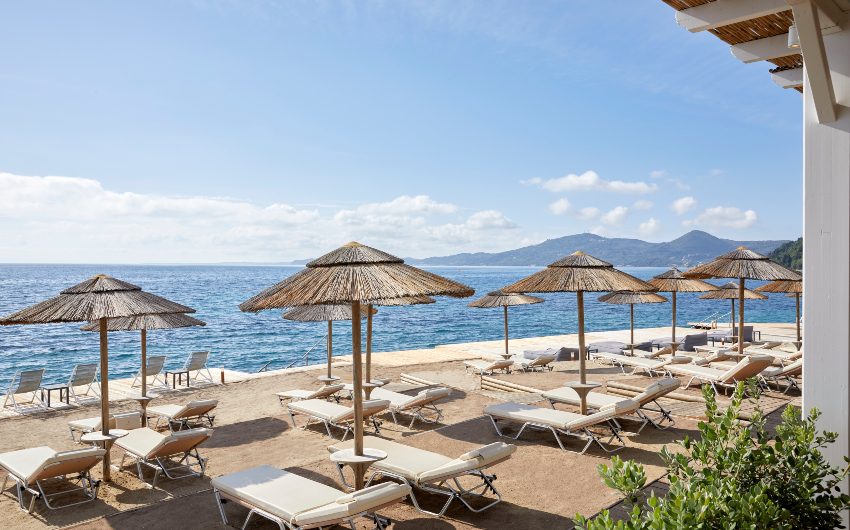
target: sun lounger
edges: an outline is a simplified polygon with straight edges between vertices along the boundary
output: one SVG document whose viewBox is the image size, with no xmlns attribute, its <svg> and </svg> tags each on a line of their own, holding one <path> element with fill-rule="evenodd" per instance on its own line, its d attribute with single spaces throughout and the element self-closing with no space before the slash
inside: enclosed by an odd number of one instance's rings
<svg viewBox="0 0 850 530">
<path fill-rule="evenodd" d="M 752 377 L 756 377 L 766 368 L 772 364 L 774 358 L 764 355 L 754 355 L 745 357 L 729 369 L 725 370 L 691 364 L 670 364 L 666 368 L 669 373 L 692 378 L 684 387 L 688 388 L 695 379 L 711 385 L 715 392 L 719 393 L 717 386 L 728 387 Z"/>
<path fill-rule="evenodd" d="M 5 491 L 7 482 L 10 477 L 15 481 L 17 498 L 20 508 L 31 513 L 37 499 L 41 498 L 49 509 L 64 508 L 95 500 L 98 492 L 99 482 L 91 478 L 90 470 L 103 459 L 106 451 L 95 447 L 59 452 L 45 446 L 0 454 L 0 467 L 8 473 L 4 480 L 0 492 Z M 81 491 L 85 498 L 81 501 L 67 503 L 60 506 L 50 503 L 53 498 Z M 67 488 L 67 482 L 78 481 L 79 487 Z M 66 486 L 53 491 L 52 483 L 62 483 Z M 25 506 L 25 492 L 31 496 L 28 506 Z"/>
<path fill-rule="evenodd" d="M 309 420 L 301 427 L 305 429 L 313 422 L 320 422 L 324 424 L 329 437 L 333 438 L 330 426 L 343 430 L 342 441 L 346 438 L 349 433 L 353 433 L 354 408 L 318 399 L 310 399 L 287 403 L 287 409 L 294 428 L 296 427 L 295 414 L 301 414 L 307 416 Z M 380 432 L 380 424 L 374 416 L 387 410 L 390 405 L 390 401 L 375 399 L 363 401 L 363 418 L 371 420 L 376 432 Z"/>
<path fill-rule="evenodd" d="M 68 383 L 69 393 L 76 403 L 80 403 L 80 396 L 88 396 L 89 392 L 93 392 L 96 396 L 100 396 L 99 392 L 93 387 L 98 387 L 97 374 L 98 365 L 94 363 L 89 364 L 76 364 L 70 376 Z M 77 393 L 74 387 L 86 387 L 84 392 Z"/>
<path fill-rule="evenodd" d="M 801 351 L 789 352 L 777 349 L 750 348 L 744 351 L 749 355 L 767 355 L 771 356 L 776 360 L 778 364 L 783 365 L 791 363 L 801 358 L 803 355 Z"/>
<path fill-rule="evenodd" d="M 81 443 L 79 439 L 82 434 L 98 431 L 102 430 L 101 416 L 72 420 L 68 422 L 70 432 L 72 440 L 76 443 Z M 128 412 L 126 413 L 118 413 L 110 415 L 109 428 L 129 430 L 136 429 L 141 427 L 141 412 Z"/>
<path fill-rule="evenodd" d="M 778 384 L 784 381 L 787 385 L 782 393 L 786 393 L 792 388 L 799 388 L 795 379 L 802 375 L 803 365 L 803 358 L 796 361 L 783 367 L 776 367 L 772 366 L 764 369 L 760 374 L 765 384 L 772 383 Z"/>
<path fill-rule="evenodd" d="M 551 363 L 555 361 L 556 357 L 555 353 L 550 353 L 541 355 L 534 359 L 528 360 L 524 359 L 520 360 L 515 363 L 522 371 L 530 372 L 539 371 L 544 372 L 548 369 L 550 372 L 554 368 Z"/>
<path fill-rule="evenodd" d="M 665 355 L 672 354 L 672 347 L 667 346 L 660 349 L 654 351 L 644 350 L 635 350 L 634 357 L 640 357 L 650 359 L 657 359 Z M 630 350 L 625 350 L 626 352 L 630 352 Z"/>
<path fill-rule="evenodd" d="M 501 496 L 494 486 L 495 475 L 485 473 L 486 469 L 510 458 L 516 449 L 514 445 L 497 442 L 474 449 L 455 458 L 448 457 L 440 453 L 416 448 L 380 438 L 370 436 L 364 438 L 364 447 L 384 451 L 388 458 L 374 462 L 370 468 L 372 474 L 366 485 L 377 477 L 384 476 L 401 482 L 411 488 L 410 498 L 415 508 L 420 512 L 438 517 L 443 516 L 454 500 L 458 500 L 472 512 L 479 513 L 501 502 Z M 415 494 L 415 490 L 419 490 L 448 497 L 445 503 L 438 512 L 425 511 L 420 505 Z M 496 498 L 485 505 L 477 508 L 470 504 L 469 499 L 482 499 L 490 491 Z M 332 445 L 327 449 L 332 452 L 353 448 L 353 441 Z M 461 486 L 460 480 L 466 477 L 474 478 L 476 484 Z M 341 480 L 346 483 L 342 465 L 338 465 Z"/>
<path fill-rule="evenodd" d="M 615 406 L 621 402 L 630 400 L 638 403 L 639 407 L 635 412 L 642 424 L 638 431 L 639 434 L 648 423 L 659 429 L 665 429 L 674 423 L 670 411 L 664 408 L 657 400 L 679 388 L 680 384 L 679 380 L 674 378 L 665 378 L 650 385 L 642 392 L 630 398 L 619 395 L 606 394 L 597 392 L 591 392 L 587 394 L 586 403 L 588 408 L 595 410 L 601 410 Z M 577 406 L 581 404 L 580 396 L 572 388 L 560 387 L 543 393 L 542 396 L 549 401 L 553 408 L 556 403 L 563 403 Z M 660 416 L 655 420 L 644 411 L 659 412 Z M 670 422 L 665 426 L 661 426 L 665 422 Z M 656 408 L 649 408 L 652 404 Z"/>
<path fill-rule="evenodd" d="M 3 405 L 4 410 L 10 400 L 13 407 L 16 412 L 21 412 L 21 407 L 15 398 L 15 394 L 22 394 L 31 393 L 32 397 L 30 403 L 35 405 L 40 409 L 45 409 L 46 407 L 39 394 L 44 371 L 42 367 L 41 369 L 19 371 L 15 373 L 7 388 L 7 390 Z"/>
<path fill-rule="evenodd" d="M 114 444 L 125 451 L 120 465 L 123 469 L 124 459 L 129 455 L 136 465 L 139 479 L 144 481 L 143 465 L 153 470 L 154 474 L 150 487 L 154 489 L 161 472 L 171 480 L 191 477 L 202 476 L 205 472 L 207 459 L 200 456 L 197 447 L 211 437 L 213 431 L 205 428 L 198 428 L 163 434 L 148 428 L 141 428 L 130 431 L 127 436 L 117 439 Z"/>
<path fill-rule="evenodd" d="M 164 365 L 166 360 L 166 356 L 159 355 L 147 356 L 146 371 L 147 378 L 154 377 L 149 386 L 156 386 L 158 381 L 160 386 L 168 388 L 167 381 L 163 372 Z M 135 376 L 130 387 L 134 387 L 140 384 L 141 376 L 141 370 Z"/>
<path fill-rule="evenodd" d="M 253 516 L 257 515 L 276 523 L 281 529 L 298 530 L 312 528 L 328 528 L 340 523 L 348 523 L 353 530 L 355 517 L 368 515 L 379 528 L 383 528 L 382 519 L 373 512 L 403 500 L 410 492 L 410 486 L 393 483 L 385 483 L 348 493 L 293 473 L 268 466 L 260 466 L 215 478 L 211 482 L 223 523 L 229 525 L 223 506 L 225 499 L 250 509 L 242 528 L 246 527 Z"/>
<path fill-rule="evenodd" d="M 618 416 L 629 415 L 639 408 L 637 401 L 625 400 L 590 415 L 585 415 L 559 410 L 512 402 L 489 405 L 483 411 L 489 417 L 498 435 L 504 436 L 496 421 L 523 424 L 513 439 L 518 439 L 527 428 L 550 431 L 554 436 L 560 448 L 566 451 L 559 434 L 572 435 L 588 441 L 579 454 L 584 454 L 593 443 L 609 453 L 620 450 L 625 446 L 625 442 L 619 435 L 618 428 L 614 421 Z M 604 445 L 599 438 L 590 428 L 597 426 L 605 426 L 613 433 Z M 610 445 L 614 439 L 618 439 L 623 446 L 610 450 L 606 445 Z"/>
<path fill-rule="evenodd" d="M 563 361 L 578 360 L 578 347 L 561 347 L 559 348 L 548 348 L 544 350 L 524 350 L 522 358 L 531 360 L 542 355 L 555 355 L 555 361 L 558 362 Z"/>
<path fill-rule="evenodd" d="M 510 373 L 514 363 L 513 359 L 486 360 L 480 359 L 482 360 L 475 360 L 465 361 L 465 365 L 468 372 L 471 369 L 474 374 L 483 375 L 493 375 L 497 370 L 502 370 L 506 373 Z"/>
<path fill-rule="evenodd" d="M 210 413 L 217 407 L 218 400 L 194 400 L 185 405 L 174 404 L 150 407 L 146 410 L 149 417 L 156 417 L 157 421 L 154 428 L 158 428 L 160 420 L 166 421 L 171 431 L 180 430 L 191 427 L 190 423 L 194 422 L 196 426 L 206 421 L 212 428 L 215 416 Z"/>
<path fill-rule="evenodd" d="M 425 423 L 438 423 L 442 418 L 442 411 L 436 406 L 436 402 L 449 396 L 451 392 L 449 388 L 440 387 L 438 388 L 426 389 L 413 396 L 378 388 L 373 389 L 370 398 L 389 401 L 389 411 L 393 420 L 397 424 L 397 414 L 408 415 L 412 418 L 408 427 L 411 428 L 417 419 Z"/>
<path fill-rule="evenodd" d="M 330 385 L 326 385 L 312 391 L 308 390 L 296 389 L 275 393 L 282 405 L 289 401 L 295 401 L 311 399 L 324 399 L 328 400 L 333 399 L 338 402 L 339 400 L 337 395 L 339 391 L 343 390 L 345 384 L 334 384 Z"/>
<path fill-rule="evenodd" d="M 657 372 L 663 372 L 666 365 L 670 364 L 671 360 L 669 358 L 663 359 L 655 359 L 632 356 L 620 355 L 603 352 L 598 352 L 590 355 L 596 359 L 604 359 L 620 367 L 623 373 L 626 373 L 625 367 L 628 366 L 632 368 L 632 374 L 644 371 L 651 377 Z"/>
<path fill-rule="evenodd" d="M 200 377 L 210 383 L 215 383 L 212 375 L 207 365 L 209 355 L 209 351 L 197 351 L 189 354 L 183 367 L 183 371 L 188 372 L 191 376 L 191 372 L 195 372 L 194 380 L 197 381 Z"/>
</svg>

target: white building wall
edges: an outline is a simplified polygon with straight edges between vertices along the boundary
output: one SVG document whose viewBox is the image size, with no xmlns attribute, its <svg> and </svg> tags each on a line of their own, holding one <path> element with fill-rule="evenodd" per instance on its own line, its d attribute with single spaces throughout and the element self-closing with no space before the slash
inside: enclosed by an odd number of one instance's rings
<svg viewBox="0 0 850 530">
<path fill-rule="evenodd" d="M 845 30 L 826 39 L 826 49 L 838 106 L 837 122 L 818 124 L 812 99 L 806 85 L 804 97 L 804 261 L 803 338 L 805 351 L 803 405 L 805 412 L 816 406 L 822 413 L 819 428 L 839 432 L 839 441 L 826 454 L 837 465 L 843 465 L 843 456 L 850 455 L 850 330 L 850 31 Z"/>
</svg>

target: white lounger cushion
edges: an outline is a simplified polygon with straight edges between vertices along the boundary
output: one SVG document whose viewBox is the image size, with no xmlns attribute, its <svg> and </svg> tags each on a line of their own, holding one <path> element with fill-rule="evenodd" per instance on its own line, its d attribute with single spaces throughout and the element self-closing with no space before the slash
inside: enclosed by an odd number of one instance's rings
<svg viewBox="0 0 850 530">
<path fill-rule="evenodd" d="M 667 368 L 670 372 L 684 374 L 694 376 L 704 380 L 727 383 L 734 381 L 740 381 L 756 375 L 772 364 L 773 357 L 766 355 L 752 355 L 742 359 L 736 364 L 725 371 L 712 368 L 688 364 L 678 365 L 672 365 Z"/>
<path fill-rule="evenodd" d="M 354 415 L 354 408 L 322 400 L 310 399 L 295 402 L 288 404 L 288 408 L 293 411 L 311 416 L 332 423 L 336 423 L 353 419 Z M 363 401 L 363 408 L 364 418 L 389 408 L 390 402 L 386 400 L 375 400 Z"/>
<path fill-rule="evenodd" d="M 343 389 L 345 385 L 341 384 L 330 385 L 324 386 L 316 390 L 309 390 L 295 389 L 276 393 L 279 398 L 288 399 L 304 400 L 305 399 L 321 399 L 326 398 L 338 392 Z"/>
<path fill-rule="evenodd" d="M 128 435 L 115 441 L 117 445 L 132 455 L 146 459 L 168 456 L 181 453 L 196 446 L 211 437 L 213 430 L 204 428 L 196 428 L 163 434 L 148 428 L 141 428 L 130 431 Z"/>
<path fill-rule="evenodd" d="M 373 389 L 371 395 L 372 399 L 380 399 L 389 401 L 392 408 L 396 410 L 403 410 L 408 408 L 435 401 L 449 396 L 451 392 L 449 388 L 441 387 L 440 388 L 426 389 L 413 396 L 408 395 L 380 388 Z"/>
<path fill-rule="evenodd" d="M 576 431 L 606 421 L 617 416 L 626 414 L 636 411 L 639 407 L 637 402 L 626 399 L 591 415 L 586 415 L 543 407 L 511 402 L 489 405 L 484 409 L 484 413 L 493 417 L 518 422 L 543 425 L 566 431 Z"/>
<path fill-rule="evenodd" d="M 206 414 L 217 406 L 218 400 L 198 400 L 190 402 L 185 405 L 171 404 L 154 407 L 149 407 L 147 411 L 149 415 L 153 415 L 171 419 L 191 418 L 202 414 Z"/>
<path fill-rule="evenodd" d="M 410 486 L 393 483 L 384 483 L 349 494 L 293 473 L 268 466 L 260 466 L 217 478 L 211 481 L 212 486 L 227 496 L 241 500 L 272 515 L 298 526 L 329 524 L 368 510 L 372 510 L 401 499 L 410 492 Z"/>
<path fill-rule="evenodd" d="M 665 378 L 646 387 L 643 392 L 630 398 L 620 395 L 615 395 L 591 392 L 587 396 L 587 403 L 588 407 L 599 410 L 613 406 L 623 401 L 630 400 L 637 402 L 642 407 L 680 387 L 680 381 L 674 378 Z M 544 398 L 559 402 L 580 406 L 580 397 L 572 388 L 563 387 L 548 391 L 542 394 Z"/>
<path fill-rule="evenodd" d="M 493 361 L 483 360 L 475 360 L 465 361 L 465 365 L 477 371 L 490 371 L 511 368 L 515 364 L 513 360 L 509 359 L 491 360 Z"/>
<path fill-rule="evenodd" d="M 762 376 L 766 378 L 789 377 L 800 375 L 802 372 L 803 364 L 803 360 L 800 359 L 784 367 L 772 366 L 764 369 L 761 373 Z"/>
<path fill-rule="evenodd" d="M 46 446 L 42 446 L 0 454 L 0 466 L 19 479 L 25 484 L 28 485 L 39 479 L 52 477 L 79 472 L 89 469 L 103 458 L 105 451 L 94 447 L 75 450 L 58 452 Z"/>
<path fill-rule="evenodd" d="M 444 455 L 376 437 L 368 436 L 364 438 L 364 446 L 386 452 L 388 458 L 372 463 L 372 469 L 385 471 L 399 475 L 416 484 L 432 483 L 464 475 L 472 471 L 486 467 L 509 457 L 516 449 L 515 445 L 497 442 L 472 450 L 456 458 L 451 458 Z M 354 444 L 353 440 L 331 445 L 328 450 L 333 452 L 352 448 Z"/>
<path fill-rule="evenodd" d="M 114 414 L 110 415 L 110 428 L 124 429 L 129 430 L 141 427 L 141 416 L 140 412 L 128 412 L 124 413 Z M 74 430 L 85 432 L 101 431 L 101 416 L 68 421 L 68 425 Z"/>
<path fill-rule="evenodd" d="M 610 360 L 624 365 L 647 369 L 657 369 L 670 363 L 670 359 L 657 359 L 634 356 L 621 355 L 608 352 L 598 352 L 591 354 L 593 357 L 609 359 Z"/>
</svg>

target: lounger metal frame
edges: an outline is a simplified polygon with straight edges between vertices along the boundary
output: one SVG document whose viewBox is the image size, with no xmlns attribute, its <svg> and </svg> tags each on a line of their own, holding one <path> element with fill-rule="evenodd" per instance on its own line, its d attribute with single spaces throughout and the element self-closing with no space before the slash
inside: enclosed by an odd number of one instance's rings
<svg viewBox="0 0 850 530">
<path fill-rule="evenodd" d="M 498 420 L 514 423 L 519 423 L 519 420 L 510 420 L 503 418 L 497 418 L 489 414 L 487 415 L 497 433 L 501 437 L 510 437 L 517 441 L 526 429 L 551 432 L 562 450 L 572 452 L 583 454 L 588 450 L 591 445 L 595 443 L 607 453 L 615 453 L 625 448 L 625 442 L 619 434 L 620 429 L 616 422 L 611 420 L 606 420 L 604 423 L 612 431 L 612 435 L 604 445 L 597 435 L 586 426 L 576 431 L 567 430 L 556 428 L 550 425 L 542 424 L 534 422 L 524 422 L 522 426 L 515 436 L 505 435 L 497 424 Z M 565 447 L 560 437 L 560 434 L 572 436 L 587 440 L 587 442 L 580 452 L 570 450 Z M 606 445 L 610 445 L 616 438 L 622 445 L 613 449 L 609 449 Z M 602 422 L 596 425 L 602 425 Z"/>
<path fill-rule="evenodd" d="M 88 397 L 90 392 L 93 392 L 95 396 L 100 397 L 100 392 L 93 387 L 97 386 L 99 389 L 99 382 L 97 378 L 97 364 L 87 363 L 76 364 L 69 378 L 68 385 L 68 391 L 70 395 L 76 403 L 80 404 L 80 396 L 84 396 Z M 77 370 L 81 366 L 94 366 L 94 373 L 90 382 L 88 383 L 76 384 Z M 74 387 L 76 386 L 86 386 L 85 391 L 80 393 L 75 392 Z"/>
<path fill-rule="evenodd" d="M 163 415 L 149 414 L 148 419 L 155 417 L 156 421 L 153 427 L 154 430 L 158 430 L 161 421 L 166 420 L 170 432 L 175 432 L 183 430 L 184 428 L 188 429 L 196 427 L 203 426 L 203 421 L 205 419 L 211 429 L 213 426 L 215 416 L 208 411 L 206 413 L 175 419 Z M 193 427 L 192 420 L 197 420 Z"/>
<path fill-rule="evenodd" d="M 148 357 L 148 363 L 150 363 L 150 359 L 162 357 L 162 364 L 156 373 L 151 373 L 146 370 L 146 377 L 153 377 L 153 380 L 147 385 L 152 388 L 158 386 L 168 389 L 169 387 L 166 377 L 163 371 L 167 360 L 167 356 L 152 356 Z M 131 384 L 131 388 L 135 387 L 137 383 L 141 378 L 141 371 L 137 371 Z M 159 384 L 156 382 L 161 379 Z"/>
<path fill-rule="evenodd" d="M 345 441 L 349 433 L 354 435 L 354 418 L 344 423 L 334 422 L 299 411 L 294 411 L 296 413 L 307 416 L 307 420 L 301 428 L 305 430 L 312 424 L 321 422 L 324 426 L 329 437 L 334 438 L 330 428 L 332 426 L 343 431 L 343 435 L 340 441 Z M 380 430 L 381 422 L 375 417 L 379 412 L 369 416 L 368 418 L 364 418 L 364 422 L 371 422 L 375 430 L 375 434 L 380 434 Z M 287 407 L 287 411 L 290 417 L 293 427 L 298 427 L 296 422 L 293 410 Z"/>
<path fill-rule="evenodd" d="M 223 505 L 227 502 L 233 502 L 250 510 L 241 528 L 245 530 L 253 516 L 257 515 L 267 519 L 277 524 L 281 530 L 300 530 L 305 527 L 295 525 L 290 522 L 257 507 L 243 500 L 223 492 L 216 488 L 213 488 L 213 492 L 216 499 L 222 521 L 226 527 L 229 524 L 228 519 L 224 511 Z M 374 512 L 364 511 L 345 518 L 337 520 L 340 522 L 344 521 L 349 525 L 352 530 L 356 530 L 354 519 L 361 516 L 371 519 L 375 523 L 377 530 L 384 530 L 389 526 L 390 522 L 387 518 L 381 516 Z M 340 523 L 329 523 L 319 527 L 332 526 Z M 315 528 L 311 524 L 310 528 Z"/>
<path fill-rule="evenodd" d="M 208 458 L 201 457 L 197 448 L 204 439 L 191 449 L 183 453 L 179 460 L 175 461 L 176 454 L 165 457 L 155 457 L 151 459 L 130 453 L 125 448 L 120 465 L 123 470 L 127 456 L 131 457 L 136 466 L 139 479 L 147 484 L 144 478 L 142 465 L 151 468 L 154 472 L 154 477 L 149 487 L 154 490 L 161 472 L 169 479 L 176 480 L 184 478 L 204 476 Z M 176 474 L 172 472 L 181 469 L 187 471 Z M 195 465 L 199 470 L 195 471 Z"/>
<path fill-rule="evenodd" d="M 675 421 L 670 410 L 666 409 L 654 398 L 650 403 L 655 404 L 657 408 L 648 408 L 648 403 L 640 407 L 635 411 L 636 421 L 640 421 L 641 425 L 635 433 L 639 435 L 648 423 L 655 428 L 661 430 L 665 430 L 675 424 Z M 556 410 L 555 403 L 562 403 L 562 402 L 546 397 L 547 400 L 552 408 Z M 657 418 L 653 418 L 644 411 L 656 412 L 660 414 Z M 616 418 L 611 420 L 617 427 L 619 431 L 623 430 Z M 669 425 L 663 425 L 665 421 L 669 421 Z M 588 406 L 589 409 L 599 410 L 592 407 Z"/>
<path fill-rule="evenodd" d="M 16 483 L 16 494 L 20 509 L 32 513 L 37 499 L 41 498 L 49 510 L 53 510 L 65 508 L 82 504 L 93 501 L 97 498 L 99 486 L 101 481 L 92 479 L 90 469 L 80 473 L 73 480 L 80 481 L 80 487 L 66 489 L 53 493 L 47 493 L 43 483 L 59 481 L 64 482 L 71 480 L 66 476 L 36 480 L 34 488 L 25 484 L 21 479 L 8 472 L 0 488 L 0 492 L 5 491 L 7 482 L 10 478 Z M 84 500 L 57 505 L 51 505 L 50 499 L 74 493 L 81 491 L 86 498 Z M 29 506 L 25 508 L 24 499 L 24 491 L 31 495 Z"/>
<path fill-rule="evenodd" d="M 39 393 L 41 385 L 44 369 L 36 369 L 34 370 L 25 370 L 17 371 L 8 385 L 2 408 L 5 409 L 7 403 L 11 400 L 13 407 L 16 412 L 21 412 L 20 406 L 15 398 L 15 394 L 32 393 L 32 398 L 29 403 L 34 404 L 38 401 L 40 410 L 44 410 L 47 408 Z M 42 372 L 35 384 L 24 385 L 22 379 L 23 374 L 31 374 L 37 372 Z M 35 381 L 28 381 L 26 383 L 31 383 Z"/>
<path fill-rule="evenodd" d="M 184 365 L 183 370 L 188 371 L 196 371 L 195 375 L 193 379 L 197 382 L 200 377 L 212 384 L 216 384 L 210 370 L 207 365 L 209 355 L 210 351 L 198 351 L 196 352 L 191 352 Z M 205 354 L 203 365 L 199 367 L 191 362 L 196 354 Z"/>
<path fill-rule="evenodd" d="M 408 485 L 411 489 L 409 496 L 416 510 L 422 513 L 436 517 L 442 517 L 454 501 L 458 500 L 468 509 L 474 513 L 482 512 L 501 502 L 502 496 L 492 483 L 498 478 L 495 474 L 486 474 L 480 468 L 472 471 L 434 483 L 422 483 L 414 482 L 400 474 L 384 470 L 374 470 L 363 487 L 369 487 L 376 478 L 387 477 Z M 438 512 L 434 512 L 423 509 L 420 505 L 414 492 L 417 489 L 434 494 L 449 497 Z M 486 498 L 488 491 L 497 497 L 484 506 L 476 508 L 470 504 L 466 497 L 472 497 L 477 499 Z M 477 477 L 481 482 L 469 488 L 462 487 L 458 479 L 464 476 L 470 476 Z M 343 472 L 344 463 L 337 463 L 337 469 L 342 483 L 349 489 L 355 488 L 348 482 Z M 508 457 L 486 465 L 489 467 L 506 459 Z"/>
<path fill-rule="evenodd" d="M 395 408 L 391 406 L 389 409 L 390 414 L 394 423 L 398 424 L 397 414 L 410 416 L 412 418 L 407 428 L 412 428 L 417 419 L 424 423 L 428 423 L 435 424 L 440 422 L 443 417 L 443 411 L 436 406 L 434 402 L 431 402 L 408 409 Z M 425 411 L 430 411 L 429 417 L 427 417 Z"/>
</svg>

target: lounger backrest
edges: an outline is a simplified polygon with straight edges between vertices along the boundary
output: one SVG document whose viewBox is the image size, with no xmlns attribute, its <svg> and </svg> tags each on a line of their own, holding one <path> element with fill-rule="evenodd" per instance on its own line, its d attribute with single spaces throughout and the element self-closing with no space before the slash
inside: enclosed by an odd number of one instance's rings
<svg viewBox="0 0 850 530">
<path fill-rule="evenodd" d="M 642 357 L 649 358 L 657 358 L 663 355 L 667 355 L 672 354 L 672 347 L 668 346 L 653 352 L 648 352 Z"/>
<path fill-rule="evenodd" d="M 98 365 L 93 363 L 91 364 L 78 364 L 75 366 L 69 379 L 68 386 L 74 387 L 77 386 L 86 386 L 94 382 L 97 372 Z"/>
<path fill-rule="evenodd" d="M 622 400 L 593 414 L 582 417 L 571 421 L 566 424 L 565 428 L 573 431 L 578 430 L 602 423 L 616 417 L 636 411 L 640 406 L 638 402 L 627 399 Z"/>
<path fill-rule="evenodd" d="M 427 389 L 421 391 L 409 401 L 405 402 L 403 406 L 406 408 L 413 406 L 419 406 L 437 401 L 438 400 L 450 396 L 451 390 L 444 387 L 439 388 Z"/>
<path fill-rule="evenodd" d="M 411 489 L 409 485 L 386 482 L 381 484 L 374 485 L 342 496 L 331 503 L 295 514 L 289 522 L 292 526 L 312 528 L 322 526 L 331 526 L 336 522 L 364 512 L 372 512 L 400 501 L 410 493 Z"/>
<path fill-rule="evenodd" d="M 129 430 L 136 429 L 141 427 L 141 413 L 137 411 L 124 413 L 115 414 L 110 417 L 110 428 Z"/>
<path fill-rule="evenodd" d="M 184 365 L 184 371 L 195 371 L 205 369 L 207 361 L 209 355 L 209 351 L 198 351 L 190 353 Z"/>
<path fill-rule="evenodd" d="M 439 482 L 466 474 L 473 471 L 482 469 L 508 459 L 516 449 L 515 445 L 507 444 L 500 442 L 495 442 L 468 452 L 436 468 L 420 473 L 417 477 L 418 483 L 430 483 Z"/>
<path fill-rule="evenodd" d="M 27 478 L 27 483 L 31 483 L 34 481 L 66 475 L 71 475 L 80 473 L 90 469 L 102 460 L 106 452 L 105 450 L 93 447 L 81 449 L 58 452 L 52 457 L 48 459 L 35 471 Z"/>
<path fill-rule="evenodd" d="M 802 374 L 803 366 L 803 359 L 798 359 L 798 360 L 784 367 L 778 372 L 773 376 L 777 377 L 787 377 L 796 376 Z"/>
<path fill-rule="evenodd" d="M 638 402 L 641 407 L 679 388 L 680 384 L 680 380 L 673 378 L 665 378 L 649 386 L 641 393 L 633 397 L 632 400 Z"/>
<path fill-rule="evenodd" d="M 505 359 L 501 360 L 497 360 L 492 363 L 488 368 L 488 370 L 492 370 L 508 368 L 513 366 L 514 361 L 510 359 Z"/>
<path fill-rule="evenodd" d="M 164 366 L 166 360 L 166 356 L 162 355 L 155 355 L 147 357 L 146 374 L 147 376 L 151 376 L 158 375 L 162 370 Z"/>
<path fill-rule="evenodd" d="M 390 401 L 377 399 L 363 401 L 363 415 L 366 417 L 373 415 L 387 409 L 390 405 Z M 351 421 L 354 417 L 354 407 L 352 406 L 341 412 L 336 416 L 330 419 L 335 422 Z"/>
<path fill-rule="evenodd" d="M 528 363 L 528 366 L 545 366 L 549 364 L 555 360 L 556 356 L 555 354 L 546 353 L 539 356 Z"/>
<path fill-rule="evenodd" d="M 192 401 L 187 404 L 179 411 L 172 416 L 172 419 L 190 418 L 199 416 L 207 413 L 216 408 L 218 401 L 213 399 L 208 400 L 200 400 Z"/>
<path fill-rule="evenodd" d="M 773 357 L 766 355 L 753 355 L 740 360 L 737 364 L 725 372 L 718 380 L 722 382 L 741 381 L 757 375 L 767 367 L 771 365 L 773 361 Z"/>
<path fill-rule="evenodd" d="M 690 334 L 685 336 L 680 348 L 683 351 L 694 351 L 694 346 L 700 346 L 708 344 L 707 332 L 702 333 Z"/>
<path fill-rule="evenodd" d="M 337 384 L 333 385 L 327 385 L 320 388 L 305 399 L 319 399 L 326 398 L 338 392 L 344 388 L 345 384 Z"/>
<path fill-rule="evenodd" d="M 44 371 L 43 367 L 42 369 L 28 370 L 18 372 L 13 380 L 11 393 L 17 393 L 34 392 L 40 388 Z M 17 384 L 15 386 L 15 380 L 17 380 Z"/>
<path fill-rule="evenodd" d="M 211 437 L 213 430 L 204 428 L 196 428 L 187 430 L 178 431 L 162 437 L 162 439 L 145 457 L 149 459 L 157 457 L 162 458 L 174 455 L 182 454 L 193 449 Z"/>
<path fill-rule="evenodd" d="M 797 347 L 794 343 L 786 342 L 777 347 L 777 349 L 790 353 L 793 353 L 798 351 Z"/>
</svg>

